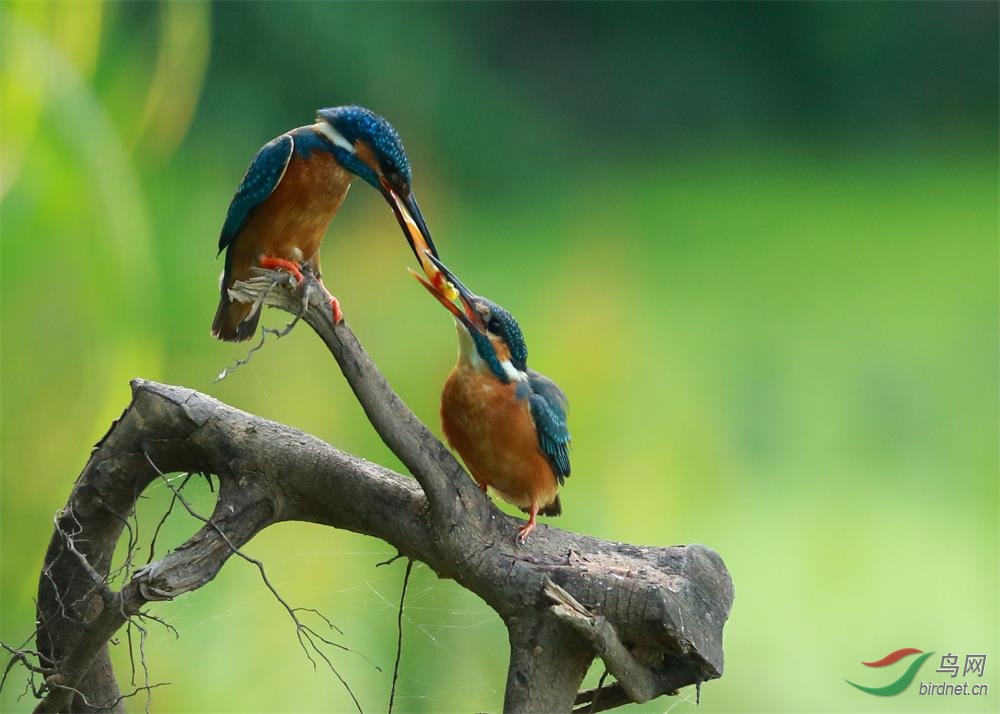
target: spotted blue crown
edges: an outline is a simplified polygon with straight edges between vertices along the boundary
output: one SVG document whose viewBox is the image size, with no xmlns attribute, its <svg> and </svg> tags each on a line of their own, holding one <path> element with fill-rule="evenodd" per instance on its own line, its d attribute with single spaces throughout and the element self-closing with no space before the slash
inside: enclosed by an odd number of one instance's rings
<svg viewBox="0 0 1000 714">
<path fill-rule="evenodd" d="M 352 105 L 322 109 L 317 112 L 318 119 L 327 122 L 352 145 L 360 140 L 371 146 L 382 173 L 394 187 L 408 188 L 412 179 L 410 164 L 398 133 L 385 118 L 361 106 Z M 356 155 L 339 146 L 334 146 L 333 150 L 336 158 L 343 166 L 376 188 L 380 188 L 378 178 L 374 171 Z"/>
</svg>

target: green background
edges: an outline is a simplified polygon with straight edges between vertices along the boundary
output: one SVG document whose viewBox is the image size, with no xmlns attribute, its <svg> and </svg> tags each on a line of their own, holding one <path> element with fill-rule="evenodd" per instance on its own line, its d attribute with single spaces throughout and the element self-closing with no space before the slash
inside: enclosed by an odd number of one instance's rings
<svg viewBox="0 0 1000 714">
<path fill-rule="evenodd" d="M 700 711 L 995 711 L 1000 708 L 998 622 L 997 3 L 707 4 L 45 4 L 0 5 L 2 41 L 2 521 L 0 638 L 18 642 L 33 630 L 33 595 L 51 524 L 95 442 L 128 402 L 128 379 L 140 376 L 203 390 L 241 408 L 301 428 L 349 452 L 400 468 L 374 435 L 322 346 L 306 328 L 271 344 L 221 384 L 212 379 L 246 349 L 216 342 L 207 334 L 217 298 L 216 240 L 231 194 L 257 147 L 326 106 L 359 102 L 384 114 L 401 132 L 415 167 L 415 189 L 442 255 L 474 289 L 504 304 L 521 320 L 536 368 L 556 379 L 570 396 L 574 472 L 563 493 L 565 516 L 552 524 L 600 537 L 646 544 L 706 543 L 723 555 L 735 581 L 736 601 L 725 633 L 726 675 L 703 686 Z M 180 639 L 152 624 L 146 646 L 151 681 L 174 683 L 153 692 L 154 711 L 349 711 L 351 702 L 331 673 L 309 667 L 286 616 L 248 564 L 234 560 L 204 589 L 153 609 L 179 629 Z M 383 199 L 359 182 L 336 218 L 323 248 L 325 275 L 360 338 L 408 404 L 438 432 L 437 399 L 456 352 L 452 322 L 404 271 L 414 262 Z M 319 608 L 343 628 L 352 653 L 332 653 L 367 712 L 385 709 L 403 564 L 374 568 L 393 551 L 379 541 L 306 524 L 268 528 L 248 546 L 292 605 Z M 407 603 L 398 711 L 499 711 L 506 667 L 505 629 L 481 601 L 417 565 Z M 986 653 L 987 697 L 920 698 L 914 687 L 892 699 L 875 699 L 843 682 L 882 687 L 903 672 L 907 661 L 879 671 L 861 666 L 903 646 L 936 652 L 917 679 L 941 681 L 939 654 Z M 168 499 L 154 486 L 139 510 L 140 532 L 147 539 Z M 632 710 L 694 712 L 692 690 Z M 198 524 L 176 514 L 160 545 L 178 545 Z M 2 710 L 30 709 L 17 676 L 0 696 Z M 197 481 L 188 496 L 206 514 L 214 497 Z M 114 653 L 123 681 L 129 677 L 124 637 Z"/>
</svg>

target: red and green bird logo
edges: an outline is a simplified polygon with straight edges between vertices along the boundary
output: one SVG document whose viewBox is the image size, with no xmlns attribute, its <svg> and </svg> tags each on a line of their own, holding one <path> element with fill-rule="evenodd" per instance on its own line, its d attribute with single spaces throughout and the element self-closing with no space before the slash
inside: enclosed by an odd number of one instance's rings
<svg viewBox="0 0 1000 714">
<path fill-rule="evenodd" d="M 922 653 L 918 648 L 903 648 L 890 653 L 878 661 L 861 663 L 867 666 L 872 667 L 885 667 L 893 664 L 904 658 L 914 654 L 921 654 L 916 659 L 912 660 L 905 672 L 893 682 L 883 687 L 866 687 L 844 679 L 849 684 L 866 693 L 878 696 L 894 696 L 905 690 L 912 682 L 922 664 L 931 656 L 933 652 Z"/>
</svg>

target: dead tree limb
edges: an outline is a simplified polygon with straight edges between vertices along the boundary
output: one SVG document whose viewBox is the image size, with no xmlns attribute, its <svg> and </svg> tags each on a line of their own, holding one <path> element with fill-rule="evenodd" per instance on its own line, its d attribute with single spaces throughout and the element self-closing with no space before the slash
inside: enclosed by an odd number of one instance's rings
<svg viewBox="0 0 1000 714">
<path fill-rule="evenodd" d="M 723 665 L 722 631 L 733 600 L 732 583 L 720 556 L 705 546 L 644 547 L 608 542 L 542 525 L 523 546 L 514 542 L 519 522 L 493 507 L 449 452 L 394 393 L 346 324 L 331 326 L 326 307 L 307 299 L 303 318 L 327 345 L 380 437 L 411 471 L 415 480 L 340 451 L 298 430 L 248 414 L 190 389 L 134 379 L 131 402 L 96 447 L 58 517 L 38 586 L 38 667 L 47 673 L 36 712 L 122 710 L 121 694 L 109 661 L 108 640 L 150 601 L 169 600 L 210 582 L 232 554 L 262 529 L 280 521 L 299 520 L 332 526 L 376 537 L 479 595 L 507 624 L 511 650 L 504 711 L 571 711 L 590 661 L 600 656 L 619 683 L 603 689 L 597 709 L 648 699 L 721 676 Z M 112 555 L 138 497 L 152 481 L 174 472 L 216 474 L 220 487 L 214 512 L 184 544 L 136 571 L 118 592 L 107 584 Z M 267 290 L 274 277 L 265 274 L 237 286 L 236 297 L 300 313 L 303 297 L 284 289 Z"/>
</svg>

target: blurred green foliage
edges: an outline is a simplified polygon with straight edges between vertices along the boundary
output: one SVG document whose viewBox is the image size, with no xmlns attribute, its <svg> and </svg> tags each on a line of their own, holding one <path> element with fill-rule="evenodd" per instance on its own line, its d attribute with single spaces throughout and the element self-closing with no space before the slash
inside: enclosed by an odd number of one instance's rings
<svg viewBox="0 0 1000 714">
<path fill-rule="evenodd" d="M 731 570 L 738 594 L 726 633 L 727 673 L 703 689 L 701 711 L 857 711 L 875 703 L 843 682 L 885 683 L 859 665 L 901 647 L 990 655 L 985 678 L 997 692 L 940 702 L 912 691 L 877 703 L 880 711 L 997 710 L 998 604 L 997 3 L 550 4 L 3 3 L 0 7 L 2 101 L 2 305 L 2 461 L 0 639 L 19 642 L 34 629 L 32 599 L 51 526 L 93 444 L 128 401 L 128 378 L 140 376 L 202 389 L 242 408 L 302 428 L 348 451 L 400 468 L 372 432 L 320 344 L 304 328 L 267 348 L 221 384 L 211 380 L 246 349 L 214 342 L 207 333 L 217 297 L 215 243 L 230 195 L 255 149 L 282 130 L 309 122 L 317 107 L 355 102 L 380 110 L 401 130 L 414 164 L 416 190 L 442 254 L 475 289 L 509 306 L 525 328 L 534 366 L 555 378 L 571 397 L 574 469 L 558 525 L 609 539 L 657 544 L 703 542 L 719 550 Z M 154 609 L 180 629 L 180 640 L 154 626 L 146 645 L 151 679 L 175 683 L 153 692 L 154 711 L 350 710 L 350 700 L 330 673 L 309 668 L 287 619 L 250 566 L 234 561 L 204 590 Z M 454 328 L 403 269 L 412 259 L 380 197 L 361 185 L 348 198 L 323 249 L 325 271 L 361 339 L 411 407 L 437 429 L 437 395 L 454 358 Z M 387 703 L 402 566 L 375 569 L 392 551 L 383 543 L 305 524 L 269 528 L 249 545 L 289 602 L 330 614 L 356 653 L 333 655 L 367 712 Z M 497 711 L 502 700 L 506 642 L 502 626 L 483 603 L 418 565 L 406 609 L 399 711 Z M 140 533 L 148 538 L 168 498 L 154 487 L 139 509 Z M 179 513 L 160 537 L 161 548 L 180 543 L 197 524 Z M 632 709 L 694 711 L 693 692 Z M 0 710 L 25 710 L 18 679 L 0 695 Z M 205 513 L 214 498 L 200 482 L 189 493 Z M 124 641 L 114 653 L 124 679 L 130 673 Z"/>
</svg>

